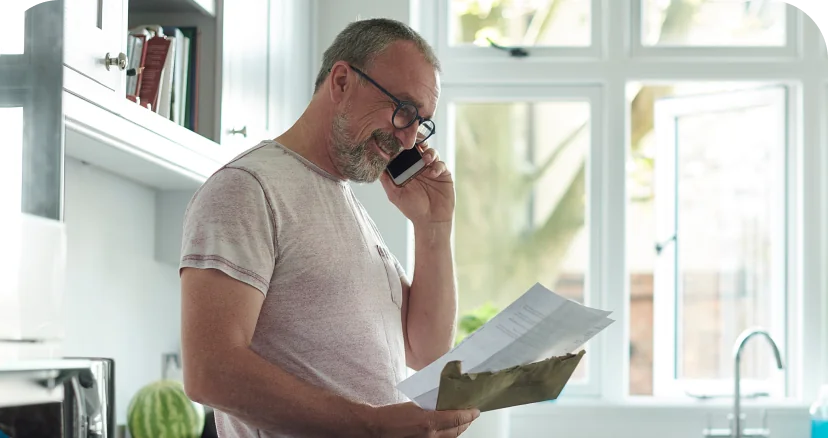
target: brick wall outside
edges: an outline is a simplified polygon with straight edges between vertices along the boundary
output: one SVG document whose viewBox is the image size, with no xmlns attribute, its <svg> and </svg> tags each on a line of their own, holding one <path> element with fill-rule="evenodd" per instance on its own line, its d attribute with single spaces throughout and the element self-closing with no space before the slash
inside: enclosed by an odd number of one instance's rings
<svg viewBox="0 0 828 438">
<path fill-rule="evenodd" d="M 689 353 L 681 355 L 679 366 L 684 377 L 705 379 L 732 377 L 730 349 L 741 327 L 752 325 L 766 325 L 767 317 L 760 309 L 767 309 L 768 305 L 756 297 L 736 295 L 725 290 L 729 284 L 736 284 L 737 280 L 712 272 L 684 275 L 683 328 L 682 351 Z M 649 273 L 635 273 L 630 276 L 630 385 L 629 390 L 631 395 L 653 395 L 653 276 Z M 747 345 L 743 353 L 743 377 L 768 377 L 772 367 L 769 350 L 761 341 Z M 556 293 L 581 302 L 583 294 L 583 276 L 579 274 L 562 275 L 555 287 Z M 572 378 L 585 377 L 586 369 L 582 365 Z M 762 298 L 768 294 L 755 294 Z"/>
</svg>

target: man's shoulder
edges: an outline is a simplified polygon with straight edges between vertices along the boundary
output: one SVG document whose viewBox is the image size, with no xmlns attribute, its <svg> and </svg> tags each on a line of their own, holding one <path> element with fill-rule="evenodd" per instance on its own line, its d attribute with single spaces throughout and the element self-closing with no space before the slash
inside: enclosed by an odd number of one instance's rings
<svg viewBox="0 0 828 438">
<path fill-rule="evenodd" d="M 290 202 L 307 194 L 308 187 L 319 186 L 319 181 L 324 180 L 323 187 L 334 181 L 331 176 L 291 150 L 271 140 L 262 142 L 235 157 L 213 174 L 203 186 L 208 186 L 213 190 L 225 193 L 243 190 L 263 191 L 266 197 L 271 200 L 278 198 L 285 202 Z"/>
<path fill-rule="evenodd" d="M 332 176 L 292 150 L 272 140 L 266 140 L 242 153 L 226 164 L 224 168 L 238 169 L 246 171 L 256 178 L 264 185 L 275 185 L 282 187 L 293 185 L 304 185 L 311 180 L 319 179 L 334 180 Z"/>
<path fill-rule="evenodd" d="M 237 169 L 244 170 L 259 178 L 268 177 L 281 174 L 287 169 L 294 167 L 298 164 L 295 158 L 290 155 L 281 145 L 272 141 L 265 140 L 245 151 L 228 162 L 223 168 L 228 169 Z"/>
</svg>

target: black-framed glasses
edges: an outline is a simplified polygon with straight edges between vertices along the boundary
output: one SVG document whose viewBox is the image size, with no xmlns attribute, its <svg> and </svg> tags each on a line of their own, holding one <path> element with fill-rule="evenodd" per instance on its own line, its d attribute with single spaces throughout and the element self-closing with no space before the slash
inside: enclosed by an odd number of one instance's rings
<svg viewBox="0 0 828 438">
<path fill-rule="evenodd" d="M 365 73 L 355 67 L 349 65 L 354 71 L 367 80 L 390 98 L 396 105 L 395 109 L 392 116 L 392 124 L 398 129 L 403 129 L 407 128 L 417 121 L 419 123 L 415 145 L 421 144 L 434 134 L 435 130 L 435 126 L 432 120 L 421 117 L 415 104 L 412 102 L 399 99 L 385 89 Z"/>
</svg>

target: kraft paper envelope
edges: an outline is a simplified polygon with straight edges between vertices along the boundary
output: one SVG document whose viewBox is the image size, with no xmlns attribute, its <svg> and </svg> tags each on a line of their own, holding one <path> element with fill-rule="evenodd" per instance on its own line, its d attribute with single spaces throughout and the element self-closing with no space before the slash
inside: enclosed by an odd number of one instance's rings
<svg viewBox="0 0 828 438">
<path fill-rule="evenodd" d="M 578 353 L 549 358 L 541 361 L 525 365 L 521 365 L 493 372 L 485 372 L 461 374 L 461 361 L 448 362 L 441 373 L 436 410 L 448 410 L 476 408 L 482 412 L 556 399 L 570 378 L 586 351 L 582 350 Z"/>
<path fill-rule="evenodd" d="M 570 377 L 580 359 L 576 353 L 587 342 L 615 321 L 607 317 L 612 312 L 586 307 L 579 303 L 556 294 L 538 283 L 444 355 L 399 383 L 397 388 L 420 407 L 429 410 L 458 406 L 473 406 L 487 410 L 556 398 Z M 446 369 L 447 364 L 460 360 L 468 375 L 462 376 L 459 362 Z M 439 397 L 443 398 L 442 404 L 438 406 Z"/>
</svg>

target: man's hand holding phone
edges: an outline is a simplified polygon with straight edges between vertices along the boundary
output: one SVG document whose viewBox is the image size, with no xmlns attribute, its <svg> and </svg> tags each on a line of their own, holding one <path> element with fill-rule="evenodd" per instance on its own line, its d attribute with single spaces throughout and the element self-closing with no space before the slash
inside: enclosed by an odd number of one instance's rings
<svg viewBox="0 0 828 438">
<path fill-rule="evenodd" d="M 423 143 L 402 152 L 392 159 L 380 179 L 389 199 L 415 226 L 437 223 L 448 223 L 452 221 L 454 212 L 455 202 L 454 184 L 452 176 L 444 162 L 440 161 L 437 151 Z"/>
</svg>

